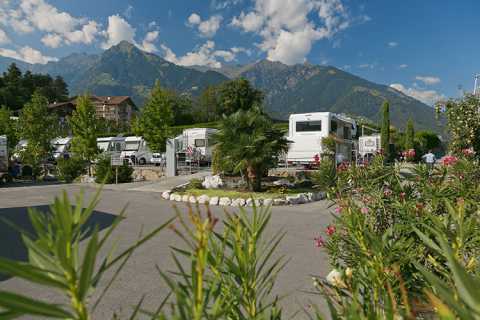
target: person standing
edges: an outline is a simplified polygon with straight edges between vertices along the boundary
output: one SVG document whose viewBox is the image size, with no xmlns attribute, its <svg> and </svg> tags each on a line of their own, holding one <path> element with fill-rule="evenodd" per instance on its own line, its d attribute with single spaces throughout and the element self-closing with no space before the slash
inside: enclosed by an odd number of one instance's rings
<svg viewBox="0 0 480 320">
<path fill-rule="evenodd" d="M 428 153 L 423 155 L 422 157 L 427 165 L 427 166 L 430 172 L 433 168 L 436 160 L 434 153 L 433 155 L 432 150 L 429 150 Z"/>
</svg>

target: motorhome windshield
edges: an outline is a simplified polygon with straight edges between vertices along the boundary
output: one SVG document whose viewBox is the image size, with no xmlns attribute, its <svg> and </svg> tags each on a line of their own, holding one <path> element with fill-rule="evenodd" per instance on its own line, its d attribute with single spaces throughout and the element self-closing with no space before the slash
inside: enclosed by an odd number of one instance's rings
<svg viewBox="0 0 480 320">
<path fill-rule="evenodd" d="M 108 150 L 109 142 L 107 141 L 103 142 L 98 142 L 97 144 L 98 148 L 102 151 L 106 151 Z"/>
<path fill-rule="evenodd" d="M 322 131 L 322 124 L 320 120 L 315 120 L 317 121 L 300 121 L 296 122 L 296 132 L 315 132 Z"/>
<path fill-rule="evenodd" d="M 65 151 L 66 147 L 66 145 L 64 144 L 54 144 L 54 148 L 55 152 L 56 152 L 60 153 Z"/>
<path fill-rule="evenodd" d="M 125 151 L 138 151 L 139 147 L 139 141 L 127 141 L 125 147 Z"/>
<path fill-rule="evenodd" d="M 122 144 L 119 142 L 113 142 L 109 145 L 108 150 L 109 151 L 121 152 L 122 150 Z"/>
<path fill-rule="evenodd" d="M 206 140 L 204 139 L 195 139 L 195 143 L 194 141 L 195 147 L 205 147 L 206 145 Z"/>
</svg>

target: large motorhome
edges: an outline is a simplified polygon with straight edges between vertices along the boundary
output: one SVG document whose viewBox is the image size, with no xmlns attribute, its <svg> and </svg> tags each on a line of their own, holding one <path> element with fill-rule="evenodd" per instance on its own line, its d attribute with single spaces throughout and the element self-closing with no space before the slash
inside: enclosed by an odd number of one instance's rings
<svg viewBox="0 0 480 320">
<path fill-rule="evenodd" d="M 4 179 L 8 174 L 8 150 L 7 137 L 3 135 L 4 136 L 0 136 L 0 181 Z"/>
<path fill-rule="evenodd" d="M 199 155 L 200 159 L 198 160 L 209 162 L 211 161 L 213 148 L 212 137 L 219 130 L 210 128 L 190 128 L 183 131 L 181 138 L 181 150 L 188 151 L 193 153 L 195 152 Z"/>
<path fill-rule="evenodd" d="M 290 115 L 289 122 L 289 127 L 288 140 L 291 141 L 287 157 L 288 164 L 310 164 L 314 162 L 317 155 L 321 157 L 324 151 L 322 144 L 322 139 L 329 136 L 333 136 L 336 141 L 336 162 L 339 163 L 352 160 L 353 139 L 356 135 L 357 128 L 354 120 L 342 115 L 329 112 L 314 112 L 316 113 L 294 114 Z"/>
<path fill-rule="evenodd" d="M 137 164 L 144 165 L 151 162 L 152 157 L 153 159 L 153 154 L 143 137 L 135 136 L 125 137 L 125 147 L 121 153 L 121 157 L 124 161 L 128 161 L 133 164 Z"/>
<path fill-rule="evenodd" d="M 100 137 L 102 138 L 97 138 L 97 146 L 100 151 L 101 152 L 105 154 L 119 153 L 125 150 L 125 137 Z"/>
</svg>

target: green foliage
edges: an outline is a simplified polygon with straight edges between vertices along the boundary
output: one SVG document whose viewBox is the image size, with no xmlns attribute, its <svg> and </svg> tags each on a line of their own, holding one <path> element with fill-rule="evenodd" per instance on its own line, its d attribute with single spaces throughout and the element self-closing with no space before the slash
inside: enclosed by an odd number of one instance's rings
<svg viewBox="0 0 480 320">
<path fill-rule="evenodd" d="M 275 252 L 284 235 L 281 229 L 271 237 L 266 237 L 266 227 L 272 217 L 270 208 L 253 208 L 252 214 L 242 210 L 237 214 L 227 214 L 222 233 L 215 232 L 216 219 L 207 207 L 206 215 L 198 207 L 194 209 L 190 208 L 186 219 L 177 211 L 180 229 L 172 228 L 184 240 L 185 246 L 173 248 L 173 258 L 177 268 L 172 276 L 158 270 L 173 293 L 170 316 L 165 311 L 152 317 L 156 319 L 242 319 L 277 320 L 281 319 L 281 312 L 277 305 L 279 298 L 273 295 L 272 291 L 278 274 L 286 263 L 283 257 L 278 257 Z M 184 268 L 180 262 L 183 258 L 189 261 L 190 268 Z M 161 302 L 160 310 L 165 302 Z"/>
<path fill-rule="evenodd" d="M 242 78 L 234 80 L 226 82 L 219 87 L 219 103 L 220 107 L 219 114 L 229 115 L 235 113 L 240 110 L 246 111 L 250 109 L 255 105 L 261 105 L 263 101 L 263 93 L 252 86 L 248 80 Z"/>
<path fill-rule="evenodd" d="M 335 185 L 337 176 L 336 171 L 336 165 L 334 157 L 323 156 L 318 165 L 318 170 L 312 174 L 312 180 L 315 186 L 323 190 L 327 190 L 331 187 Z"/>
<path fill-rule="evenodd" d="M 94 209 L 99 200 L 99 192 L 84 210 L 83 194 L 77 196 L 74 207 L 65 192 L 61 197 L 57 197 L 51 207 L 49 213 L 43 213 L 33 209 L 29 209 L 29 217 L 35 232 L 34 236 L 22 231 L 22 239 L 28 251 L 28 262 L 21 262 L 0 258 L 0 273 L 17 277 L 57 294 L 62 298 L 58 301 L 67 301 L 62 304 L 55 304 L 4 290 L 0 290 L 0 318 L 5 319 L 38 316 L 49 318 L 84 320 L 92 319 L 92 313 L 101 301 L 129 258 L 138 247 L 153 237 L 170 223 L 172 219 L 152 231 L 128 248 L 117 255 L 112 250 L 102 259 L 100 253 L 116 228 L 123 218 L 123 212 L 115 219 L 107 231 L 101 236 L 97 225 L 88 229 L 88 224 L 94 214 Z M 107 282 L 106 288 L 92 299 L 98 283 L 104 279 L 107 272 L 113 276 Z M 80 243 L 87 235 L 91 237 L 86 242 L 86 250 L 80 250 Z"/>
<path fill-rule="evenodd" d="M 383 103 L 382 110 L 382 116 L 381 137 L 381 143 L 385 158 L 388 161 L 390 157 L 390 112 L 389 103 L 390 102 L 386 101 Z"/>
<path fill-rule="evenodd" d="M 407 125 L 405 135 L 405 139 L 404 150 L 408 150 L 416 148 L 415 147 L 415 137 L 414 124 L 412 119 L 410 118 L 407 123 Z"/>
<path fill-rule="evenodd" d="M 197 119 L 203 122 L 209 122 L 218 120 L 221 118 L 219 97 L 218 90 L 216 86 L 210 86 L 212 85 L 206 87 L 204 91 L 201 93 L 197 103 L 197 114 L 196 119 Z"/>
<path fill-rule="evenodd" d="M 57 170 L 58 178 L 63 181 L 68 182 L 72 182 L 86 172 L 87 165 L 86 161 L 78 157 L 74 156 L 69 158 L 62 158 L 57 161 Z"/>
<path fill-rule="evenodd" d="M 472 148 L 475 152 L 480 152 L 480 114 L 478 111 L 480 107 L 480 97 L 470 94 L 466 94 L 463 98 L 456 100 L 450 100 L 445 103 L 444 108 L 444 112 L 447 116 L 449 132 L 451 136 L 450 147 L 451 151 L 457 154 L 461 154 L 462 150 Z"/>
<path fill-rule="evenodd" d="M 175 119 L 174 108 L 178 108 L 175 95 L 171 92 L 162 88 L 157 80 L 152 91 L 149 99 L 142 110 L 140 115 L 134 124 L 133 129 L 134 133 L 144 137 L 152 151 L 157 152 L 165 151 L 166 146 L 166 140 L 171 134 L 171 127 L 174 123 Z"/>
<path fill-rule="evenodd" d="M 189 182 L 189 183 L 186 188 L 187 190 L 190 189 L 203 189 L 203 185 L 202 184 L 203 180 L 201 179 L 191 179 Z"/>
<path fill-rule="evenodd" d="M 40 74 L 32 74 L 29 70 L 23 74 L 13 62 L 9 67 L 7 71 L 3 73 L 3 77 L 0 77 L 0 99 L 1 103 L 7 106 L 12 110 L 18 110 L 22 109 L 24 105 L 30 101 L 34 93 L 36 92 L 47 98 L 47 100 L 51 102 L 56 101 L 65 101 L 68 97 L 68 90 L 66 84 L 61 77 L 56 77 L 54 80 L 50 75 Z"/>
<path fill-rule="evenodd" d="M 325 155 L 330 156 L 335 155 L 336 151 L 336 147 L 337 143 L 334 136 L 330 135 L 330 136 L 322 138 L 322 142 L 323 152 Z"/>
<path fill-rule="evenodd" d="M 111 165 L 111 160 L 109 156 L 103 156 L 98 159 L 95 168 L 95 182 L 100 183 L 111 184 L 116 182 L 116 168 Z M 132 176 L 134 169 L 127 164 L 122 164 L 124 165 L 118 167 L 118 183 L 127 183 L 133 180 Z"/>
<path fill-rule="evenodd" d="M 420 155 L 428 152 L 428 150 L 437 150 L 442 149 L 442 142 L 436 133 L 429 131 L 420 131 L 415 133 L 415 141 Z"/>
<path fill-rule="evenodd" d="M 6 135 L 8 142 L 8 148 L 10 151 L 13 150 L 18 142 L 18 138 L 17 125 L 16 121 L 11 119 L 12 113 L 5 105 L 0 108 L 0 135 Z"/>
<path fill-rule="evenodd" d="M 77 98 L 77 105 L 76 109 L 68 120 L 73 134 L 72 145 L 72 152 L 78 157 L 90 163 L 92 161 L 96 158 L 99 153 L 99 150 L 97 146 L 97 139 L 99 131 L 97 118 L 96 117 L 96 111 L 95 107 L 91 102 L 89 95 L 85 95 Z"/>
<path fill-rule="evenodd" d="M 50 141 L 57 136 L 58 128 L 58 124 L 57 119 L 48 112 L 48 100 L 37 92 L 33 96 L 31 101 L 25 105 L 20 114 L 18 126 L 19 135 L 22 139 L 26 139 L 28 143 L 25 149 L 21 153 L 22 161 L 26 164 L 32 167 L 34 178 L 39 176 L 41 173 L 41 165 L 47 158 L 51 150 Z"/>
<path fill-rule="evenodd" d="M 255 106 L 248 110 L 240 110 L 233 114 L 224 118 L 220 126 L 219 132 L 215 135 L 216 147 L 216 151 L 220 153 L 223 163 L 234 168 L 235 173 L 244 173 L 249 187 L 252 191 L 261 191 L 261 180 L 266 170 L 275 166 L 278 161 L 279 154 L 288 150 L 288 143 L 282 131 L 274 127 L 272 121 L 259 106 Z"/>
</svg>

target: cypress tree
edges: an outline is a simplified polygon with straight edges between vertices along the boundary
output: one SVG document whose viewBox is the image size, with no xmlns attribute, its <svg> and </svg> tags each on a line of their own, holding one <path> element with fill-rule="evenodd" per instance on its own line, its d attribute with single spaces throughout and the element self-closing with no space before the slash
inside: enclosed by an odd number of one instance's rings
<svg viewBox="0 0 480 320">
<path fill-rule="evenodd" d="M 407 150 L 414 149 L 414 124 L 412 119 L 410 118 L 407 123 L 407 125 L 405 135 L 405 149 Z"/>
<path fill-rule="evenodd" d="M 390 128 L 389 107 L 389 103 L 390 102 L 386 101 L 383 103 L 382 110 L 382 117 L 381 138 L 381 143 L 384 154 L 385 159 L 388 160 L 390 157 L 390 150 L 389 146 L 390 142 Z"/>
</svg>

